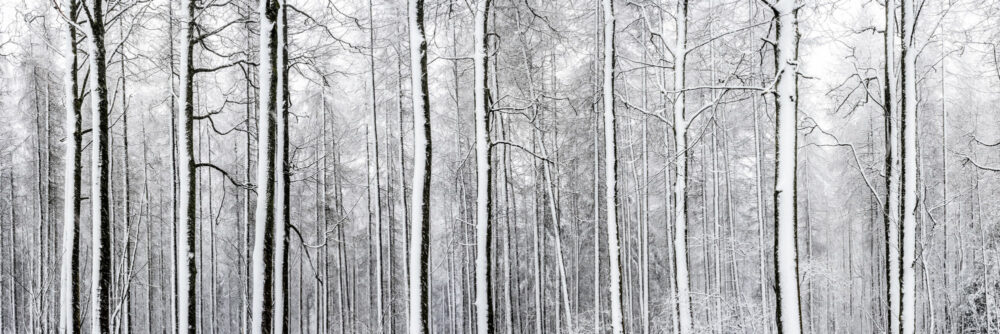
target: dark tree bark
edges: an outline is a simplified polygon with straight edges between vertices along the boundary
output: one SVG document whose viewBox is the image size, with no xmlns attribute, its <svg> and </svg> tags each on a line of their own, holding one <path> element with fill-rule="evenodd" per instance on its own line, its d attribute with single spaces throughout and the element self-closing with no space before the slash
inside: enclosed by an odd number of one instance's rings
<svg viewBox="0 0 1000 334">
<path fill-rule="evenodd" d="M 414 214 L 410 223 L 410 236 L 408 269 L 409 281 L 409 334 L 429 333 L 429 316 L 428 312 L 429 296 L 428 267 L 430 260 L 429 252 L 430 238 L 430 197 L 432 154 L 432 146 L 427 66 L 427 44 L 424 26 L 424 0 L 409 0 L 409 15 L 412 98 L 414 118 L 414 166 L 411 207 L 415 210 L 420 209 L 419 214 Z"/>
<path fill-rule="evenodd" d="M 253 253 L 253 282 L 252 319 L 251 332 L 255 334 L 271 333 L 273 329 L 274 313 L 274 282 L 275 214 L 276 174 L 276 159 L 278 119 L 277 93 L 278 77 L 278 18 L 279 4 L 277 0 L 265 0 L 260 2 L 260 31 L 261 35 L 259 75 L 260 103 L 258 130 L 258 154 L 257 187 L 258 191 L 254 248 Z"/>
<path fill-rule="evenodd" d="M 63 238 L 61 266 L 60 317 L 60 332 L 67 334 L 72 334 L 80 330 L 81 320 L 79 261 L 79 241 L 82 165 L 82 126 L 80 88 L 77 73 L 80 67 L 78 60 L 76 39 L 78 35 L 76 22 L 79 17 L 79 2 L 75 0 L 66 0 L 67 7 L 62 9 L 68 20 L 74 23 L 67 23 L 66 53 L 67 71 L 65 85 L 66 99 L 65 103 L 66 113 L 65 123 L 67 140 L 65 140 L 66 146 L 63 204 L 64 213 L 63 220 Z"/>
<path fill-rule="evenodd" d="M 92 110 L 93 115 L 92 168 L 91 200 L 92 204 L 92 252 L 92 293 L 91 297 L 92 333 L 110 333 L 110 309 L 109 304 L 111 291 L 110 230 L 111 203 L 109 198 L 110 176 L 108 167 L 110 163 L 108 104 L 107 70 L 105 39 L 104 4 L 102 0 L 93 0 L 88 13 L 91 66 Z"/>
</svg>

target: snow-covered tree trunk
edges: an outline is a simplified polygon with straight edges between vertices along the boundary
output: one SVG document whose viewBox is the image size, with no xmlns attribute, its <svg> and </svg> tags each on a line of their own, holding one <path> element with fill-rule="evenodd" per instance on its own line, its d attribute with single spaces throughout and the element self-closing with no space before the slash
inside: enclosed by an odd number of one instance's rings
<svg viewBox="0 0 1000 334">
<path fill-rule="evenodd" d="M 688 8 L 688 0 L 680 0 L 677 5 L 675 16 L 676 20 L 676 34 L 674 48 L 674 90 L 678 92 L 673 102 L 674 161 L 675 169 L 673 193 L 674 201 L 674 273 L 677 291 L 676 304 L 678 323 L 680 333 L 687 334 L 692 332 L 690 285 L 687 246 L 687 203 L 688 157 L 687 136 L 688 120 L 686 113 L 686 102 L 684 89 L 686 88 L 686 72 Z"/>
<path fill-rule="evenodd" d="M 258 85 L 260 90 L 259 97 L 258 133 L 257 202 L 255 216 L 256 220 L 255 224 L 254 245 L 252 257 L 252 278 L 253 284 L 251 314 L 251 334 L 272 333 L 274 321 L 274 271 L 276 267 L 274 262 L 276 208 L 274 199 L 276 194 L 276 173 L 278 113 L 277 96 L 278 74 L 278 34 L 277 23 L 279 6 L 277 0 L 264 0 L 259 3 L 260 41 Z"/>
<path fill-rule="evenodd" d="M 900 327 L 901 333 L 910 334 L 915 332 L 915 273 L 916 257 L 915 238 L 916 228 L 918 155 L 917 148 L 917 106 L 915 65 L 918 50 L 912 49 L 914 45 L 913 32 L 915 28 L 916 10 L 912 0 L 902 0 L 901 21 L 901 66 L 900 66 L 902 90 L 901 99 L 901 145 L 900 149 L 902 182 L 900 198 L 902 205 L 901 220 L 902 224 L 901 239 L 901 284 Z"/>
<path fill-rule="evenodd" d="M 798 59 L 798 29 L 797 14 L 799 7 L 798 0 L 781 0 L 771 4 L 774 15 L 776 42 L 774 47 L 775 59 L 775 78 L 774 91 L 776 127 L 775 180 L 774 194 L 775 202 L 775 275 L 777 282 L 777 301 L 776 320 L 779 333 L 801 333 L 801 321 L 799 297 L 796 202 L 797 198 L 796 172 L 797 166 L 797 124 L 798 90 L 797 81 Z"/>
<path fill-rule="evenodd" d="M 492 239 L 490 231 L 492 202 L 490 149 L 487 80 L 487 39 L 486 32 L 490 0 L 477 0 L 474 16 L 474 41 L 475 113 L 475 135 L 477 175 L 476 247 L 476 255 L 475 268 L 476 272 L 475 291 L 477 333 L 492 333 L 492 307 L 491 271 L 492 267 L 491 250 Z"/>
<path fill-rule="evenodd" d="M 412 104 L 414 128 L 414 155 L 411 204 L 413 210 L 420 210 L 411 215 L 408 260 L 408 299 L 409 308 L 408 333 L 413 334 L 430 333 L 428 309 L 429 299 L 428 291 L 429 287 L 428 276 L 430 233 L 430 195 L 432 155 L 432 146 L 427 67 L 427 46 L 424 24 L 424 0 L 408 0 L 408 18 L 410 49 Z"/>
<path fill-rule="evenodd" d="M 278 9 L 276 30 L 277 38 L 276 84 L 272 87 L 274 91 L 276 112 L 275 161 L 274 167 L 275 193 L 273 199 L 274 212 L 273 217 L 273 262 L 273 283 L 272 288 L 273 296 L 271 300 L 273 307 L 273 328 L 271 333 L 280 334 L 287 330 L 288 318 L 287 302 L 288 266 L 287 246 L 288 242 L 289 195 L 288 152 L 289 147 L 288 138 L 288 125 L 287 121 L 289 110 L 287 88 L 288 84 L 287 49 L 287 7 L 284 0 L 275 0 Z"/>
<path fill-rule="evenodd" d="M 194 67 L 193 57 L 195 26 L 195 0 L 189 0 L 182 3 L 181 8 L 180 40 L 179 101 L 176 121 L 178 156 L 178 187 L 177 201 L 178 213 L 176 225 L 177 293 L 177 332 L 195 333 L 196 329 L 195 317 L 197 308 L 196 281 L 197 266 L 194 260 L 196 234 L 195 169 L 193 137 L 193 83 Z"/>
<path fill-rule="evenodd" d="M 607 224 L 610 281 L 611 319 L 612 333 L 617 334 L 623 333 L 624 328 L 622 305 L 622 288 L 620 244 L 617 216 L 618 197 L 617 188 L 617 171 L 615 101 L 614 85 L 615 67 L 615 21 L 613 5 L 613 0 L 603 0 L 604 33 L 603 87 L 604 122 L 605 184 L 606 226 Z"/>
<path fill-rule="evenodd" d="M 107 141 L 109 137 L 109 118 L 105 37 L 104 11 L 103 0 L 91 0 L 89 23 L 90 61 L 91 73 L 90 78 L 92 109 L 92 164 L 91 179 L 92 233 L 91 306 L 89 311 L 92 316 L 91 333 L 110 333 L 110 296 L 111 292 L 110 233 L 111 228 L 109 217 L 112 213 L 109 197 L 110 179 L 108 165 L 110 161 L 110 148 Z"/>
<path fill-rule="evenodd" d="M 64 83 L 65 97 L 65 133 L 67 137 L 64 141 L 66 146 L 64 159 L 65 167 L 63 195 L 63 229 L 61 253 L 60 302 L 60 333 L 71 334 L 80 329 L 81 321 L 79 294 L 80 285 L 79 268 L 79 219 L 81 199 L 82 151 L 82 119 L 80 110 L 82 100 L 78 98 L 79 84 L 77 73 L 79 68 L 76 39 L 78 35 L 76 22 L 79 12 L 79 2 L 75 0 L 66 0 L 61 9 L 68 20 L 65 30 L 64 51 L 66 70 Z"/>
<path fill-rule="evenodd" d="M 886 149 L 885 168 L 886 199 L 884 203 L 884 225 L 886 236 L 886 252 L 885 256 L 886 266 L 888 314 L 888 332 L 894 334 L 899 333 L 900 289 L 900 263 L 899 244 L 900 192 L 899 119 L 899 113 L 896 107 L 895 91 L 897 86 L 895 52 L 895 41 L 898 36 L 895 32 L 896 25 L 895 18 L 896 0 L 886 0 L 885 11 L 884 48 L 884 96 L 883 100 L 884 112 Z"/>
</svg>

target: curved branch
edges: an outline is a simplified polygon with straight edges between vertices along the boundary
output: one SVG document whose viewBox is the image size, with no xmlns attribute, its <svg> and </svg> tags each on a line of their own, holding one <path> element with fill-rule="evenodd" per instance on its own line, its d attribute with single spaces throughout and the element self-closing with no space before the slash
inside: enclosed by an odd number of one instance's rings
<svg viewBox="0 0 1000 334">
<path fill-rule="evenodd" d="M 313 265 L 313 261 L 311 255 L 309 251 L 309 247 L 301 247 L 309 260 L 308 262 L 313 272 L 316 273 L 313 277 L 322 284 L 323 282 L 316 269 Z M 306 246 L 307 244 L 298 228 L 293 224 L 287 224 L 288 229 L 294 231 L 299 238 L 301 246 Z"/>
<path fill-rule="evenodd" d="M 256 186 L 247 182 L 241 182 L 235 179 L 225 170 L 213 164 L 209 163 L 196 163 L 194 168 L 209 168 L 215 170 L 219 172 L 234 185 L 238 187 L 252 191 L 256 194 Z"/>
<path fill-rule="evenodd" d="M 224 69 L 242 64 L 247 63 L 247 61 L 243 60 L 239 60 L 234 62 L 222 65 L 209 68 L 196 68 L 192 70 L 193 74 L 205 73 L 209 72 L 213 72 Z"/>
<path fill-rule="evenodd" d="M 972 141 L 973 141 L 983 146 L 989 147 L 993 147 L 1000 146 L 1000 141 L 998 141 L 995 143 L 986 143 L 979 140 L 979 139 L 974 136 L 972 137 Z"/>
<path fill-rule="evenodd" d="M 981 170 L 995 172 L 1000 172 L 1000 168 L 981 165 L 968 156 L 963 156 L 963 160 L 962 161 L 963 165 L 967 164 L 971 164 L 975 167 Z"/>
<path fill-rule="evenodd" d="M 521 145 L 512 142 L 506 141 L 495 141 L 497 142 L 492 142 L 490 146 L 490 151 L 494 147 L 500 145 L 506 145 L 517 148 L 534 157 L 548 163 L 555 164 L 546 157 L 541 156 L 528 149 Z"/>
</svg>

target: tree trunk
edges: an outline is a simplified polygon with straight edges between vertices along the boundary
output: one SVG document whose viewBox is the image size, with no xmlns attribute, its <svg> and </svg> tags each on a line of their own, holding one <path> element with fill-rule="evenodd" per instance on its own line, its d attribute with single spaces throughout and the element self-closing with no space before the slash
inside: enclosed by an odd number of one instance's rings
<svg viewBox="0 0 1000 334">
<path fill-rule="evenodd" d="M 103 0 L 93 0 L 90 9 L 89 31 L 91 69 L 92 107 L 92 170 L 91 174 L 92 234 L 92 284 L 91 294 L 92 333 L 110 333 L 110 313 L 109 304 L 111 292 L 110 233 L 111 228 L 109 217 L 112 213 L 109 197 L 110 177 L 108 167 L 110 160 L 110 148 L 107 141 L 110 133 L 109 128 L 107 76 L 107 67 L 105 47 L 105 29 Z"/>
<path fill-rule="evenodd" d="M 174 19 L 173 12 L 173 1 L 168 2 L 168 11 L 169 51 L 168 66 L 170 70 L 170 81 L 169 79 L 170 93 L 171 127 L 170 131 L 171 141 L 171 203 L 172 207 L 171 216 L 171 248 L 173 251 L 172 259 L 171 296 L 172 331 L 176 333 L 179 327 L 178 292 L 178 267 L 179 261 L 176 250 L 178 246 L 177 231 L 177 224 L 180 216 L 178 204 L 179 176 L 179 169 L 177 156 L 178 152 L 177 147 L 177 122 L 172 121 L 177 118 L 179 113 L 176 108 L 176 99 L 177 93 L 174 85 L 173 74 L 175 71 L 174 65 L 173 23 Z"/>
<path fill-rule="evenodd" d="M 144 137 L 142 142 L 143 156 L 142 155 L 143 177 L 144 211 L 143 217 L 147 224 L 146 229 L 146 276 L 148 284 L 146 286 L 146 333 L 152 333 L 154 308 L 153 295 L 154 281 L 154 259 L 152 253 L 152 227 L 150 211 L 149 173 L 148 152 L 147 142 L 145 137 L 146 133 L 144 124 L 141 132 Z"/>
<path fill-rule="evenodd" d="M 799 298 L 799 288 L 796 203 L 797 199 L 796 171 L 797 155 L 797 123 L 798 91 L 797 81 L 798 59 L 798 29 L 797 14 L 799 7 L 798 0 L 782 0 L 773 5 L 775 25 L 776 43 L 774 48 L 775 56 L 775 88 L 774 92 L 776 123 L 775 184 L 774 190 L 775 204 L 775 272 L 777 284 L 777 306 L 776 317 L 778 333 L 794 334 L 802 331 Z"/>
<path fill-rule="evenodd" d="M 193 93 L 194 59 L 193 55 L 195 30 L 196 5 L 194 0 L 183 2 L 181 8 L 181 53 L 179 75 L 179 109 L 177 113 L 176 133 L 178 153 L 178 173 L 176 237 L 177 281 L 177 331 L 192 333 L 196 331 L 197 294 L 196 296 L 197 266 L 194 259 L 196 235 L 197 231 L 196 216 L 194 143 L 193 136 L 193 116 L 194 108 Z"/>
<path fill-rule="evenodd" d="M 427 65 L 427 45 L 424 27 L 424 0 L 409 0 L 408 18 L 410 47 L 412 101 L 414 117 L 414 168 L 412 186 L 411 207 L 415 210 L 420 210 L 419 214 L 413 214 L 410 224 L 410 235 L 408 273 L 409 277 L 409 310 L 408 333 L 413 334 L 430 333 L 428 312 L 429 296 L 428 274 L 430 235 L 430 198 L 432 151 Z"/>
<path fill-rule="evenodd" d="M 487 81 L 487 39 L 486 30 L 491 0 L 478 0 L 474 15 L 474 31 L 475 121 L 477 180 L 476 251 L 476 297 L 475 301 L 477 326 L 477 333 L 484 334 L 493 333 L 493 313 L 492 309 L 493 295 L 491 287 L 492 279 L 492 244 L 491 229 L 492 221 L 491 146 L 489 131 L 489 119 Z"/>
<path fill-rule="evenodd" d="M 369 55 L 371 95 L 372 138 L 374 155 L 373 160 L 374 193 L 375 201 L 373 209 L 376 233 L 375 257 L 376 267 L 374 284 L 376 289 L 376 308 L 378 313 L 376 317 L 377 325 L 377 332 L 381 333 L 385 331 L 384 320 L 385 316 L 383 284 L 383 257 L 382 253 L 383 243 L 381 182 L 378 123 L 377 106 L 375 62 L 375 20 L 373 14 L 373 2 L 369 0 L 368 6 L 370 23 L 369 32 Z"/>
<path fill-rule="evenodd" d="M 123 200 L 124 240 L 121 269 L 122 286 L 121 299 L 119 310 L 122 318 L 120 328 L 125 333 L 131 333 L 132 314 L 131 309 L 131 284 L 133 257 L 133 247 L 131 238 L 132 224 L 132 206 L 130 193 L 131 185 L 129 160 L 128 127 L 128 100 L 126 80 L 126 58 L 124 54 L 125 32 L 123 20 L 119 20 L 119 36 L 122 40 L 121 51 L 123 55 L 119 63 L 122 79 L 121 94 L 122 114 L 121 118 L 122 124 L 123 166 L 122 170 L 123 178 Z"/>
<path fill-rule="evenodd" d="M 288 332 L 289 315 L 288 310 L 289 299 L 288 292 L 289 271 L 288 266 L 288 253 L 290 221 L 290 174 L 288 118 L 290 105 L 288 86 L 288 33 L 286 0 L 277 0 L 277 5 L 280 11 L 277 21 L 277 53 L 277 83 L 275 89 L 277 115 L 276 155 L 274 177 L 276 181 L 274 204 L 275 208 L 274 219 L 274 251 L 273 260 L 277 262 L 274 266 L 273 300 L 275 321 L 272 333 L 279 334 Z"/>
<path fill-rule="evenodd" d="M 10 298 L 9 302 L 12 310 L 12 326 L 15 333 L 19 332 L 18 318 L 20 313 L 17 307 L 19 299 L 19 289 L 15 289 L 15 283 L 18 279 L 17 266 L 17 257 L 12 257 L 11 261 L 10 278 L 7 280 L 11 283 L 8 288 L 10 292 L 9 296 Z M 9 189 L 9 206 L 11 223 L 10 229 L 11 239 L 10 254 L 17 254 L 17 211 L 15 202 L 16 196 L 15 197 L 14 168 L 8 169 L 10 186 Z"/>
<path fill-rule="evenodd" d="M 688 119 L 686 113 L 685 95 L 684 90 L 686 86 L 685 78 L 686 74 L 688 0 L 681 0 L 677 5 L 676 13 L 677 23 L 675 46 L 674 73 L 674 90 L 678 92 L 674 100 L 673 109 L 673 123 L 675 164 L 674 187 L 674 279 L 676 283 L 677 291 L 676 297 L 678 322 L 680 333 L 686 334 L 692 333 L 691 306 L 687 243 L 687 201 L 688 161 L 689 155 L 687 140 Z"/>
<path fill-rule="evenodd" d="M 277 217 L 275 195 L 280 190 L 276 190 L 276 143 L 278 124 L 278 86 L 279 65 L 278 52 L 278 28 L 277 23 L 279 6 L 277 0 L 265 0 L 260 2 L 259 10 L 260 28 L 259 77 L 260 101 L 258 123 L 258 163 L 256 181 L 258 191 L 256 211 L 255 238 L 252 258 L 253 280 L 251 333 L 255 334 L 272 333 L 274 322 L 274 307 L 275 265 L 274 261 L 275 249 L 275 222 L 281 220 Z"/>
<path fill-rule="evenodd" d="M 887 325 L 889 334 L 898 334 L 900 329 L 899 325 L 900 297 L 900 261 L 899 250 L 900 184 L 899 127 L 899 113 L 896 109 L 894 94 L 897 80 L 895 70 L 895 40 L 897 36 L 895 32 L 896 25 L 895 18 L 896 0 L 887 0 L 885 9 L 884 50 L 885 54 L 884 71 L 885 78 L 883 103 L 885 111 L 885 133 L 886 147 L 885 168 L 887 195 L 886 193 L 884 222 L 886 234 L 886 261 L 887 299 L 889 308 Z"/>
<path fill-rule="evenodd" d="M 607 225 L 610 281 L 611 318 L 612 334 L 618 334 L 623 333 L 622 291 L 620 242 L 617 213 L 618 202 L 617 181 L 617 160 L 614 80 L 615 70 L 615 20 L 612 0 L 603 0 L 604 30 L 603 90 L 604 120 L 605 188 L 606 224 Z"/>
<path fill-rule="evenodd" d="M 82 119 L 80 110 L 82 101 L 78 96 L 79 86 L 77 72 L 79 68 L 76 42 L 77 34 L 75 22 L 78 18 L 80 3 L 76 0 L 66 0 L 67 17 L 72 23 L 67 23 L 64 54 L 67 67 L 65 78 L 65 129 L 66 141 L 63 205 L 63 229 L 60 288 L 60 332 L 66 334 L 76 333 L 80 328 L 82 317 L 79 296 L 80 285 L 79 262 L 79 242 L 82 163 Z"/>
<path fill-rule="evenodd" d="M 916 250 L 915 245 L 917 198 L 917 111 L 916 78 L 915 70 L 917 50 L 910 50 L 914 45 L 913 33 L 916 17 L 913 0 L 903 0 L 901 15 L 901 61 L 900 70 L 902 75 L 901 82 L 903 89 L 901 96 L 901 145 L 900 149 L 902 182 L 900 198 L 902 209 L 900 221 L 902 222 L 901 241 L 901 290 L 900 325 L 901 333 L 910 334 L 915 332 L 915 280 Z"/>
</svg>

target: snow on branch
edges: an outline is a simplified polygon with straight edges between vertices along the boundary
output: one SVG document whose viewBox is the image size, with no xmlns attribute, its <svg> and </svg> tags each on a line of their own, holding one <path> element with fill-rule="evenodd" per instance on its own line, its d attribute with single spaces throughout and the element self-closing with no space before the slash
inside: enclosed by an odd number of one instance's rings
<svg viewBox="0 0 1000 334">
<path fill-rule="evenodd" d="M 234 185 L 240 188 L 250 190 L 256 193 L 256 186 L 250 183 L 246 182 L 242 182 L 232 177 L 227 171 L 216 165 L 209 163 L 196 163 L 194 168 L 209 168 L 218 171 Z"/>
</svg>

